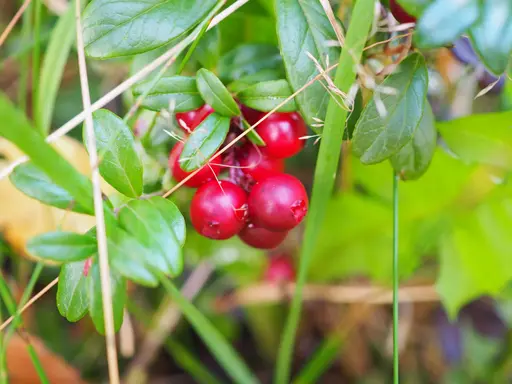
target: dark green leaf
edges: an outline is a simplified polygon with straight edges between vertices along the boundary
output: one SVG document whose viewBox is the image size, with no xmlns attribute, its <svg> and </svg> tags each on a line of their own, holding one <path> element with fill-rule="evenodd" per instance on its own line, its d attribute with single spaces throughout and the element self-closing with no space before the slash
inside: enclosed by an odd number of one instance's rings
<svg viewBox="0 0 512 384">
<path fill-rule="evenodd" d="M 101 282 L 99 265 L 95 262 L 91 267 L 87 277 L 87 281 L 89 300 L 89 313 L 97 331 L 101 334 L 105 334 L 104 316 L 103 305 Z M 126 292 L 126 280 L 116 273 L 111 270 L 110 275 L 112 301 L 112 305 L 114 321 L 114 328 L 116 332 L 120 330 L 123 320 L 124 309 L 126 302 L 127 295 Z"/>
<path fill-rule="evenodd" d="M 472 40 L 473 46 L 488 69 L 497 75 L 501 75 L 506 70 L 512 51 L 512 1 L 508 0 L 485 0 L 480 18 L 470 29 L 470 35 Z"/>
<path fill-rule="evenodd" d="M 435 151 L 437 139 L 437 132 L 435 126 L 435 118 L 429 103 L 427 101 L 423 115 L 411 141 L 408 143 L 394 155 L 390 159 L 393 168 L 400 176 L 402 180 L 413 180 L 418 178 L 424 174 L 429 166 Z"/>
<path fill-rule="evenodd" d="M 480 10 L 479 8 L 480 0 L 467 0 L 455 1 L 437 0 L 427 7 L 418 21 L 416 25 L 416 31 L 414 37 L 414 42 L 418 47 L 429 48 L 440 47 L 452 42 L 464 32 L 478 19 Z"/>
<path fill-rule="evenodd" d="M 57 306 L 59 313 L 69 321 L 71 322 L 75 322 L 81 319 L 87 312 L 89 303 L 86 278 L 84 275 L 84 268 L 86 261 L 82 261 L 80 262 L 68 263 L 62 266 L 59 276 L 57 295 Z"/>
<path fill-rule="evenodd" d="M 225 139 L 229 130 L 230 118 L 218 115 L 217 113 L 213 113 L 206 118 L 193 132 L 187 140 L 183 148 L 180 158 L 180 165 L 183 170 L 187 172 L 191 172 L 206 164 L 209 160 L 221 146 Z"/>
<path fill-rule="evenodd" d="M 40 258 L 57 262 L 71 262 L 83 260 L 97 252 L 97 243 L 94 237 L 88 235 L 84 235 L 71 232 L 50 232 L 34 237 L 27 242 L 27 250 L 31 253 Z"/>
<path fill-rule="evenodd" d="M 200 95 L 196 85 L 196 81 L 194 77 L 180 76 L 168 76 L 160 79 L 151 90 L 153 80 L 140 83 L 134 88 L 133 93 L 136 98 L 143 94 L 149 89 L 151 89 L 142 102 L 142 107 L 156 111 L 173 107 L 175 112 L 189 111 L 198 108 L 204 104 L 204 102 Z"/>
<path fill-rule="evenodd" d="M 132 132 L 125 122 L 113 113 L 105 109 L 101 109 L 93 113 L 94 127 L 98 154 L 100 161 L 99 170 L 104 179 L 117 190 L 127 196 L 136 198 L 141 195 L 143 191 L 143 167 L 139 156 L 135 148 L 134 139 Z M 85 136 L 85 125 L 84 127 L 84 138 Z"/>
<path fill-rule="evenodd" d="M 254 109 L 267 112 L 270 111 L 286 100 L 286 99 L 293 94 L 287 80 L 275 80 L 273 81 L 267 81 L 258 83 L 245 89 L 238 94 L 240 101 L 247 106 Z M 293 99 L 279 108 L 277 112 L 290 112 L 295 111 L 297 107 Z"/>
<path fill-rule="evenodd" d="M 220 53 L 221 39 L 220 30 L 218 27 L 214 27 L 214 28 L 204 34 L 204 35 L 199 42 L 194 53 L 195 57 L 202 66 L 209 69 L 213 69 L 216 67 L 220 57 Z"/>
<path fill-rule="evenodd" d="M 353 151 L 366 164 L 372 164 L 380 162 L 393 155 L 411 140 L 423 114 L 427 91 L 428 81 L 428 75 L 425 61 L 422 55 L 418 53 L 414 53 L 404 60 L 400 65 L 396 74 L 391 75 L 382 83 L 382 87 L 393 88 L 395 94 L 389 94 L 379 95 L 386 114 L 381 116 L 384 112 L 378 110 L 375 95 L 364 109 L 357 123 L 353 136 Z"/>
<path fill-rule="evenodd" d="M 208 104 L 218 113 L 225 116 L 231 117 L 240 115 L 241 112 L 236 102 L 221 81 L 210 71 L 206 69 L 200 69 L 196 74 L 197 87 L 204 101 Z"/>
<path fill-rule="evenodd" d="M 419 17 L 429 4 L 431 4 L 433 0 L 398 0 L 398 2 L 404 10 L 406 10 L 408 14 L 409 14 L 415 17 Z"/>
<path fill-rule="evenodd" d="M 151 0 L 141 1 L 125 0 L 121 1 L 101 0 L 93 0 L 87 7 L 83 14 L 83 34 L 87 56 L 98 58 L 105 58 L 129 55 L 149 51 L 165 44 L 190 30 L 205 17 L 215 4 L 217 0 Z"/>
<path fill-rule="evenodd" d="M 14 169 L 10 176 L 10 180 L 16 188 L 28 196 L 48 205 L 63 209 L 81 213 L 92 213 L 76 203 L 72 196 L 65 190 L 59 186 L 53 183 L 51 179 L 41 170 L 29 162 L 30 163 L 21 164 Z"/>
<path fill-rule="evenodd" d="M 358 121 L 360 117 L 363 107 L 363 100 L 361 92 L 357 92 L 356 96 L 354 100 L 354 105 L 352 110 L 349 114 L 347 120 L 346 129 L 344 130 L 343 137 L 344 140 L 352 140 L 353 132 Z"/>
<path fill-rule="evenodd" d="M 236 93 L 240 92 L 247 88 L 260 82 L 283 79 L 284 72 L 279 70 L 273 69 L 265 69 L 255 73 L 244 76 L 233 82 L 228 85 L 228 89 L 233 92 Z"/>
<path fill-rule="evenodd" d="M 292 89 L 296 91 L 319 74 L 318 69 L 307 53 L 316 58 L 325 70 L 327 63 L 336 63 L 340 53 L 340 48 L 328 44 L 338 39 L 319 1 L 297 0 L 276 0 L 277 27 L 281 50 L 289 82 Z M 309 126 L 314 123 L 314 118 L 324 120 L 329 99 L 329 94 L 318 81 L 306 89 L 296 97 L 296 103 Z"/>
</svg>

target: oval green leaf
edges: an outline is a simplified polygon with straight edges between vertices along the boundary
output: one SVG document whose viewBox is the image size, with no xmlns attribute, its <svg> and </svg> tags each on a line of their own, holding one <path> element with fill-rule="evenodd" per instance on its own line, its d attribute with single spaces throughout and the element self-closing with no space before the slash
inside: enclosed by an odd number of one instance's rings
<svg viewBox="0 0 512 384">
<path fill-rule="evenodd" d="M 365 107 L 357 123 L 353 136 L 353 148 L 354 152 L 364 164 L 372 164 L 380 162 L 393 155 L 411 140 L 423 114 L 427 91 L 428 81 L 428 74 L 424 58 L 420 53 L 414 53 L 404 60 L 400 65 L 396 73 L 391 75 L 382 82 L 382 87 L 386 87 L 394 90 L 394 94 L 379 95 L 382 105 L 385 109 L 385 115 L 381 116 L 384 111 L 379 111 L 374 96 Z"/>
<path fill-rule="evenodd" d="M 80 261 L 85 259 L 97 252 L 97 243 L 94 237 L 84 234 L 84 235 L 71 232 L 50 232 L 34 237 L 27 242 L 27 250 L 32 254 L 42 259 L 58 262 L 69 262 Z"/>
<path fill-rule="evenodd" d="M 173 231 L 180 245 L 183 247 L 185 243 L 186 237 L 186 224 L 185 219 L 181 213 L 176 205 L 171 201 L 161 197 L 157 196 L 146 200 L 155 206 L 155 207 L 161 214 L 167 223 L 167 224 Z"/>
<path fill-rule="evenodd" d="M 187 172 L 191 172 L 205 165 L 220 147 L 224 141 L 229 130 L 230 118 L 218 115 L 217 113 L 213 113 L 206 118 L 193 132 L 187 140 L 183 148 L 180 158 L 180 165 L 183 170 Z"/>
<path fill-rule="evenodd" d="M 240 108 L 227 89 L 219 79 L 210 71 L 204 68 L 197 71 L 196 77 L 197 87 L 204 101 L 212 107 L 219 114 L 229 117 L 239 116 L 241 113 Z"/>
<path fill-rule="evenodd" d="M 62 266 L 59 276 L 59 279 L 57 293 L 57 306 L 59 313 L 69 321 L 71 322 L 75 322 L 81 319 L 87 312 L 89 303 L 86 278 L 84 275 L 84 269 L 85 261 L 69 263 Z"/>
<path fill-rule="evenodd" d="M 231 92 L 238 93 L 245 89 L 250 87 L 261 82 L 276 80 L 282 79 L 284 76 L 284 72 L 279 70 L 273 69 L 264 69 L 253 74 L 247 75 L 229 84 L 228 88 Z"/>
<path fill-rule="evenodd" d="M 243 90 L 237 95 L 242 103 L 251 108 L 261 111 L 267 112 L 272 110 L 278 106 L 292 95 L 292 91 L 287 80 L 283 79 L 279 80 L 260 82 Z M 276 110 L 279 112 L 292 112 L 298 110 L 294 100 L 294 98 Z"/>
<path fill-rule="evenodd" d="M 417 18 L 420 17 L 425 8 L 431 3 L 432 3 L 432 0 L 398 0 L 398 2 L 405 11 L 409 14 Z"/>
<path fill-rule="evenodd" d="M 206 32 L 202 37 L 199 42 L 195 50 L 193 55 L 196 60 L 204 67 L 209 69 L 213 69 L 216 67 L 220 57 L 221 41 L 220 29 L 218 27 L 214 27 L 214 28 Z"/>
</svg>

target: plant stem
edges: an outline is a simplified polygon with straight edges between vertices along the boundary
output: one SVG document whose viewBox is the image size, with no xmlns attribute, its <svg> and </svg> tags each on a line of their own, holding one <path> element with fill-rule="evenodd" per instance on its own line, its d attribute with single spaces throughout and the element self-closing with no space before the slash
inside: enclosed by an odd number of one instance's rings
<svg viewBox="0 0 512 384">
<path fill-rule="evenodd" d="M 39 377 L 41 384 L 48 384 L 50 383 L 48 378 L 41 363 L 33 346 L 30 342 L 28 342 L 27 347 L 27 349 L 35 369 Z"/>
<path fill-rule="evenodd" d="M 393 175 L 393 262 L 393 337 L 393 368 L 394 384 L 399 384 L 399 350 L 398 335 L 399 305 L 398 295 L 399 285 L 398 260 L 399 228 L 399 219 L 398 215 L 399 209 L 398 205 L 399 203 L 399 196 L 398 191 L 399 175 L 395 173 Z"/>
<path fill-rule="evenodd" d="M 40 42 L 38 36 L 40 35 L 41 25 L 42 0 L 34 0 L 34 27 L 32 37 L 34 43 L 32 55 L 32 111 L 35 110 L 34 106 L 39 98 L 40 68 Z M 35 128 L 39 131 L 44 134 L 41 126 L 36 123 Z"/>
<path fill-rule="evenodd" d="M 30 59 L 28 52 L 27 52 L 21 56 L 20 71 L 19 79 L 18 84 L 18 104 L 20 108 L 25 113 L 27 109 L 27 90 L 29 69 Z M 23 15 L 23 21 L 21 35 L 21 39 L 24 45 L 28 44 L 32 34 L 32 21 L 33 5 L 34 4 L 30 3 L 27 8 Z"/>
<path fill-rule="evenodd" d="M 295 292 L 285 327 L 279 351 L 275 376 L 275 384 L 288 384 L 289 380 L 295 337 L 299 322 L 302 305 L 302 291 L 306 280 L 308 268 L 312 258 L 320 227 L 333 190 L 334 178 L 339 160 L 344 127 L 347 116 L 347 111 L 339 107 L 335 99 L 331 98 L 328 107 L 315 172 L 310 211 L 307 220 L 303 244 L 301 252 L 298 276 Z M 355 66 L 359 63 L 373 19 L 374 9 L 374 0 L 358 0 L 353 10 L 351 21 L 346 37 L 346 43 L 341 53 L 334 83 L 342 92 L 347 93 L 354 82 L 356 77 Z"/>
</svg>

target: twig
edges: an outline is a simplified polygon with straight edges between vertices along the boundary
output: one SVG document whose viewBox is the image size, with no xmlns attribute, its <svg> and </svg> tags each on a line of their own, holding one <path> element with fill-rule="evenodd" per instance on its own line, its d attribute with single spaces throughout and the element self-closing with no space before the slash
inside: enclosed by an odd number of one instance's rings
<svg viewBox="0 0 512 384">
<path fill-rule="evenodd" d="M 1 47 L 14 27 L 15 25 L 21 17 L 31 2 L 31 0 L 25 0 L 17 12 L 7 26 L 0 36 L 0 47 Z"/>
<path fill-rule="evenodd" d="M 98 155 L 96 147 L 96 139 L 93 125 L 93 121 L 84 48 L 81 23 L 81 14 L 80 0 L 76 0 L 76 25 L 78 60 L 81 86 L 83 105 L 85 113 L 85 123 L 87 144 L 92 172 L 93 195 L 97 237 L 100 274 L 106 341 L 107 357 L 110 383 L 115 384 L 120 383 L 117 356 L 114 323 L 114 319 L 112 303 L 112 292 L 110 280 L 110 272 L 109 268 L 107 242 L 101 186 L 101 180 L 98 167 Z"/>
</svg>

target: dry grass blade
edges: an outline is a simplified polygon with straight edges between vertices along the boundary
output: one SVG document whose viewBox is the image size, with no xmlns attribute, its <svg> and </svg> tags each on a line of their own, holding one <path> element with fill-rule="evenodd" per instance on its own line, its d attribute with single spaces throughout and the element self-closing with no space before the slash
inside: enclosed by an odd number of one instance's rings
<svg viewBox="0 0 512 384">
<path fill-rule="evenodd" d="M 14 27 L 25 11 L 31 2 L 31 0 L 25 0 L 21 7 L 20 8 L 14 16 L 0 36 L 0 47 L 1 47 Z"/>
<path fill-rule="evenodd" d="M 320 2 L 329 21 L 334 30 L 337 37 L 339 43 L 341 47 L 343 47 L 345 43 L 345 38 L 342 30 L 338 22 L 337 21 L 331 6 L 328 0 L 320 0 Z"/>
</svg>

